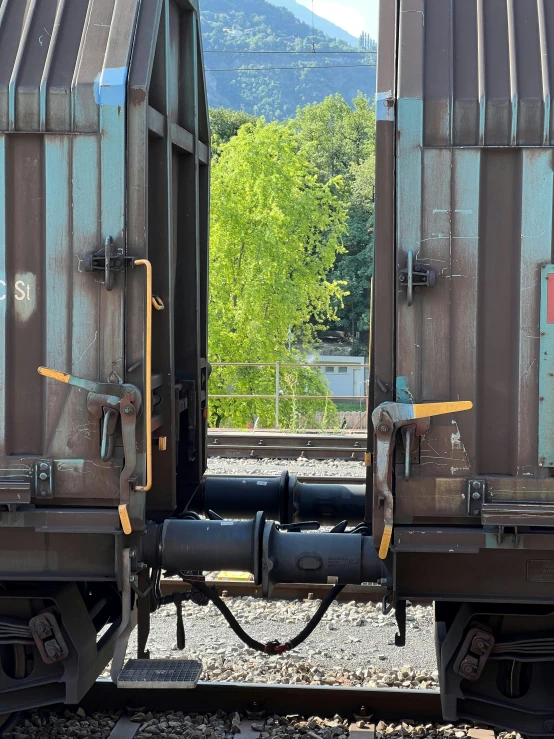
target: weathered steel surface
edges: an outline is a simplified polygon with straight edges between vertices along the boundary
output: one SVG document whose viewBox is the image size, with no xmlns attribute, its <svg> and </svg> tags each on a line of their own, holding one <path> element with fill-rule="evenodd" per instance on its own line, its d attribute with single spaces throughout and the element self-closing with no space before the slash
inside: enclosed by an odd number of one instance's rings
<svg viewBox="0 0 554 739">
<path fill-rule="evenodd" d="M 541 324 L 541 268 L 553 262 L 552 231 L 554 183 L 553 158 L 554 132 L 550 96 L 554 67 L 554 15 L 551 3 L 540 0 L 384 0 L 382 8 L 377 104 L 377 173 L 375 281 L 375 403 L 393 400 L 408 402 L 471 400 L 473 411 L 433 420 L 420 445 L 420 463 L 412 465 L 411 480 L 405 482 L 398 465 L 396 479 L 396 514 L 401 521 L 467 517 L 465 479 L 487 476 L 487 500 L 492 503 L 499 487 L 510 492 L 511 499 L 533 501 L 536 491 L 541 500 L 554 500 L 554 485 L 545 468 L 554 463 L 552 393 L 547 379 L 552 369 L 545 354 L 549 329 Z M 436 271 L 436 286 L 416 291 L 411 307 L 397 280 L 399 271 L 406 268 L 409 250 L 417 262 Z M 512 483 L 519 479 L 532 483 L 525 494 Z M 394 325 L 396 329 L 394 353 L 388 349 Z M 387 96 L 394 98 L 395 111 L 383 105 Z M 396 274 L 389 267 L 390 254 L 395 254 Z M 391 228 L 390 208 L 394 205 L 395 233 Z M 382 513 L 375 517 L 378 532 Z"/>
<path fill-rule="evenodd" d="M 540 349 L 539 372 L 539 463 L 546 467 L 554 467 L 554 309 L 554 265 L 549 264 L 544 266 L 541 272 L 540 288 L 541 294 L 540 321 Z"/>
<path fill-rule="evenodd" d="M 180 410 L 189 408 L 186 424 L 196 434 L 185 451 L 191 484 L 202 475 L 205 456 L 203 450 L 205 363 L 205 332 L 198 329 L 205 317 L 205 290 L 196 274 L 206 275 L 208 129 L 196 1 L 180 0 L 4 0 L 0 5 L 0 478 L 32 478 L 36 460 L 53 460 L 55 498 L 49 504 L 117 505 L 124 454 L 118 424 L 112 460 L 100 460 L 101 422 L 87 411 L 87 392 L 37 375 L 37 367 L 45 366 L 96 382 L 123 381 L 136 385 L 145 396 L 145 275 L 129 263 L 115 277 L 112 291 L 106 289 L 103 271 L 85 272 L 85 257 L 102 249 L 109 236 L 119 257 L 151 259 L 154 273 L 154 293 L 164 301 L 165 310 L 154 314 L 154 355 L 155 391 L 158 397 L 154 434 L 167 437 L 166 452 L 154 448 L 155 484 L 148 501 L 153 509 L 173 510 L 176 499 L 175 471 L 179 454 L 176 429 Z M 188 346 L 178 365 L 190 382 L 190 405 L 184 393 L 177 399 L 174 369 L 176 349 Z M 137 485 L 145 482 L 144 412 L 137 426 Z M 175 315 L 175 284 L 191 274 L 194 280 Z M 131 518 L 144 516 L 145 494 L 132 496 Z"/>
</svg>

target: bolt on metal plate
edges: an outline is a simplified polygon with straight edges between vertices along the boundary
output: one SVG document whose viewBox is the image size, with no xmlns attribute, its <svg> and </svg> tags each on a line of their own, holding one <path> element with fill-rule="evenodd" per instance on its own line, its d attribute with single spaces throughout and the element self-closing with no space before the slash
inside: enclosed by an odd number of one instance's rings
<svg viewBox="0 0 554 739">
<path fill-rule="evenodd" d="M 466 483 L 467 512 L 472 518 L 481 517 L 483 504 L 485 503 L 486 496 L 487 484 L 485 479 L 469 479 Z"/>
<path fill-rule="evenodd" d="M 35 463 L 34 474 L 34 495 L 37 500 L 51 499 L 54 495 L 54 485 L 53 480 L 54 476 L 53 471 L 53 464 L 52 460 L 40 460 Z"/>
</svg>

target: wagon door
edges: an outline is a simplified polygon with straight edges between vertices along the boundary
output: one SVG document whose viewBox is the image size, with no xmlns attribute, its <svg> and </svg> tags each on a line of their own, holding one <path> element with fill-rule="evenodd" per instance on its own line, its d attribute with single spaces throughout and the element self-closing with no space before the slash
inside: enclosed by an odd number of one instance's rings
<svg viewBox="0 0 554 739">
<path fill-rule="evenodd" d="M 380 135 L 395 163 L 396 178 L 389 172 L 389 195 L 381 187 L 381 209 L 377 211 L 376 281 L 389 280 L 387 288 L 379 284 L 376 299 L 376 344 L 380 342 L 388 306 L 393 316 L 391 353 L 376 348 L 376 394 L 379 400 L 410 404 L 471 401 L 473 408 L 462 413 L 447 412 L 432 418 L 428 429 L 412 442 L 407 465 L 403 435 L 396 452 L 395 523 L 432 522 L 510 526 L 522 521 L 523 505 L 534 503 L 534 514 L 545 524 L 554 522 L 551 505 L 538 505 L 554 500 L 551 470 L 554 464 L 552 415 L 554 411 L 552 343 L 554 307 L 552 240 L 553 167 L 550 95 L 554 18 L 545 3 L 467 0 L 401 0 L 388 13 L 390 23 L 398 22 L 399 33 L 396 59 L 384 60 L 378 98 Z M 395 203 L 394 214 L 387 214 L 384 200 Z"/>
<path fill-rule="evenodd" d="M 2 504 L 40 501 L 60 505 L 77 502 L 103 506 L 117 502 L 123 455 L 117 405 L 105 387 L 117 397 L 125 374 L 124 313 L 126 236 L 125 227 L 125 156 L 127 68 L 134 31 L 138 0 L 39 0 L 35 2 L 5 0 L 0 10 L 0 482 Z M 73 377 L 85 382 L 71 388 Z M 38 374 L 39 366 L 55 371 Z"/>
</svg>

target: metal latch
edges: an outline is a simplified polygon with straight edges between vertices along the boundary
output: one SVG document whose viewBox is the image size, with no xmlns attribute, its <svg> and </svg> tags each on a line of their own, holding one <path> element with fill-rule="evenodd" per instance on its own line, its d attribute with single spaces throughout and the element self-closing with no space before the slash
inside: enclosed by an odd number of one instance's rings
<svg viewBox="0 0 554 739">
<path fill-rule="evenodd" d="M 83 269 L 85 272 L 104 271 L 104 285 L 107 291 L 112 291 L 115 283 L 115 273 L 123 270 L 126 262 L 132 262 L 132 259 L 124 256 L 122 250 L 115 248 L 112 236 L 107 236 L 103 247 L 98 251 L 87 254 L 82 261 Z"/>
<path fill-rule="evenodd" d="M 124 466 L 120 476 L 119 514 L 124 533 L 130 534 L 132 530 L 127 507 L 130 499 L 131 485 L 131 477 L 135 469 L 137 460 L 136 439 L 136 420 L 142 405 L 142 397 L 140 391 L 136 386 L 129 384 L 100 383 L 76 377 L 72 375 L 43 367 L 38 367 L 39 375 L 88 391 L 87 400 L 87 407 L 90 413 L 103 422 L 102 444 L 100 455 L 109 456 L 115 424 L 120 418 L 124 456 Z"/>
<path fill-rule="evenodd" d="M 436 283 L 436 272 L 425 265 L 414 261 L 414 254 L 411 249 L 407 254 L 407 267 L 399 272 L 398 278 L 400 285 L 407 288 L 407 305 L 411 306 L 413 302 L 413 292 L 423 287 L 434 287 Z"/>
<path fill-rule="evenodd" d="M 372 416 L 375 437 L 374 474 L 375 489 L 384 501 L 384 528 L 378 556 L 383 560 L 387 557 L 393 530 L 393 510 L 394 502 L 390 482 L 392 478 L 392 469 L 397 432 L 405 427 L 410 431 L 405 436 L 405 444 L 411 449 L 412 438 L 420 436 L 428 430 L 431 417 L 469 410 L 474 406 L 470 401 L 413 404 L 385 402 L 374 410 Z M 409 477 L 409 465 L 404 474 Z M 406 455 L 409 459 L 408 449 Z"/>
</svg>

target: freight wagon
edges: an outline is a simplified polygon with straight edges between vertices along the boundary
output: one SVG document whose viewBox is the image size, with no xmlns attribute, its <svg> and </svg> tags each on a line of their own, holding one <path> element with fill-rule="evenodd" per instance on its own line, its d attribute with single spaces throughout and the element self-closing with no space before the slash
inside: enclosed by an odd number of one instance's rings
<svg viewBox="0 0 554 739">
<path fill-rule="evenodd" d="M 160 595 L 160 573 L 178 574 L 191 588 L 183 597 L 171 596 L 177 611 L 177 644 L 184 646 L 181 600 L 190 597 L 199 607 L 212 600 L 246 644 L 270 655 L 286 652 L 307 638 L 344 585 L 378 581 L 387 588 L 383 608 L 396 607 L 397 646 L 405 645 L 407 600 L 434 599 L 437 653 L 444 718 L 488 722 L 532 735 L 554 734 L 554 594 L 554 257 L 552 253 L 554 122 L 550 89 L 554 74 L 554 3 L 550 0 L 381 0 L 377 97 L 376 214 L 370 393 L 373 430 L 368 441 L 365 520 L 339 523 L 331 533 L 314 532 L 301 513 L 340 520 L 341 493 L 336 486 L 298 486 L 286 475 L 270 483 L 218 479 L 211 488 L 204 476 L 208 372 L 206 349 L 209 133 L 196 1 L 181 0 L 5 0 L 0 7 L 0 521 L 0 711 L 80 699 L 110 660 L 112 679 L 121 687 L 196 686 L 202 665 L 185 659 L 162 664 L 147 658 L 149 615 L 168 598 Z M 278 582 L 330 583 L 334 585 L 309 624 L 291 641 L 262 643 L 248 637 L 201 575 L 216 569 L 249 571 L 268 598 Z M 126 660 L 128 636 L 138 622 L 138 659 Z M 226 521 L 208 503 L 225 499 Z"/>
</svg>

